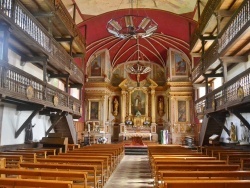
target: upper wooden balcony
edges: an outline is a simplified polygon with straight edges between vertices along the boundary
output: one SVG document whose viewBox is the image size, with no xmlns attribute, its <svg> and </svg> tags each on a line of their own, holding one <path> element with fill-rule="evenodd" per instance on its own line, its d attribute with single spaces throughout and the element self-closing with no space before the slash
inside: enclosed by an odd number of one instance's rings
<svg viewBox="0 0 250 188">
<path fill-rule="evenodd" d="M 62 42 L 62 44 L 69 53 L 70 51 L 70 43 L 72 39 L 73 50 L 72 48 L 74 54 L 85 54 L 85 39 L 76 25 L 75 22 L 64 5 L 61 0 L 20 0 L 20 1 L 30 13 L 35 16 L 38 21 L 44 26 L 42 27 L 48 28 L 52 34 L 57 40 Z"/>
<path fill-rule="evenodd" d="M 67 93 L 39 79 L 32 75 L 27 73 L 20 69 L 8 64 L 2 65 L 0 63 L 0 97 L 3 102 L 13 103 L 17 105 L 17 107 L 28 108 L 33 108 L 37 106 L 40 106 L 44 108 L 44 111 L 53 112 L 61 112 L 63 111 L 71 113 L 75 117 L 79 118 L 82 114 L 81 100 L 79 100 L 71 96 Z"/>
<path fill-rule="evenodd" d="M 234 112 L 239 113 L 249 112 L 250 100 L 250 69 L 248 69 L 224 84 L 220 87 L 207 94 L 206 96 L 199 98 L 196 102 L 195 107 L 197 115 L 201 115 L 218 111 L 223 111 L 228 110 L 230 111 L 234 109 Z"/>
<path fill-rule="evenodd" d="M 199 63 L 197 65 L 192 72 L 192 79 L 193 83 L 202 83 L 204 80 L 204 74 L 219 74 L 223 72 L 222 67 L 224 61 L 227 65 L 228 68 L 232 63 L 243 62 L 247 61 L 247 54 L 250 48 L 249 43 L 250 31 L 250 0 L 240 1 L 223 0 L 219 1 L 209 0 L 205 8 L 199 21 L 199 26 L 196 30 L 193 36 L 191 44 L 191 51 L 194 53 L 203 53 Z M 218 7 L 215 10 L 219 15 L 223 15 L 232 14 L 232 17 L 222 17 L 219 23 L 213 19 L 214 10 L 210 6 Z M 218 35 L 217 33 L 218 27 L 219 29 Z M 201 23 L 208 23 L 205 25 Z M 212 37 L 214 40 L 211 41 Z"/>
<path fill-rule="evenodd" d="M 82 36 L 77 29 L 74 24 L 69 24 L 70 20 L 61 25 L 72 25 L 67 29 L 59 25 L 56 25 L 56 22 L 62 19 L 57 18 L 51 23 L 53 30 L 58 29 L 56 34 L 55 30 L 54 32 L 55 36 L 51 35 L 54 33 L 49 30 L 45 29 L 44 25 L 42 25 L 40 21 L 33 16 L 19 0 L 14 1 L 8 0 L 2 0 L 0 6 L 0 19 L 10 25 L 11 31 L 9 42 L 9 46 L 15 49 L 20 54 L 22 54 L 21 61 L 25 62 L 34 61 L 47 61 L 48 65 L 46 68 L 49 74 L 51 73 L 54 74 L 66 74 L 70 75 L 70 82 L 83 84 L 83 72 L 77 65 L 74 61 L 74 58 L 70 55 L 69 55 L 67 47 L 68 43 L 63 43 L 66 44 L 66 50 L 64 45 L 59 44 L 55 37 L 62 37 L 69 38 L 71 31 L 75 37 L 73 41 L 74 45 L 72 46 L 78 46 L 73 49 L 73 53 L 83 53 L 84 49 L 83 40 L 77 40 L 77 36 L 79 39 L 83 37 Z M 62 10 L 62 3 L 59 3 L 59 1 L 50 1 L 46 0 L 44 1 L 40 1 L 41 5 L 45 4 L 49 7 L 53 6 L 56 10 L 58 9 Z M 56 15 L 64 14 L 61 11 L 57 11 Z M 36 1 L 26 1 L 32 4 Z M 80 42 L 81 45 L 78 45 L 76 41 Z M 51 6 L 47 5 L 51 2 Z"/>
</svg>

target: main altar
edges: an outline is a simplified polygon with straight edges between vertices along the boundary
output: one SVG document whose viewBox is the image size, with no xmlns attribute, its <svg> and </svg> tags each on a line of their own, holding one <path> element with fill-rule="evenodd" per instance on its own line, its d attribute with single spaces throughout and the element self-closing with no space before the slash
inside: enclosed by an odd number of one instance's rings
<svg viewBox="0 0 250 188">
<path fill-rule="evenodd" d="M 195 128 L 194 125 L 193 101 L 193 87 L 190 78 L 190 63 L 187 57 L 181 52 L 169 49 L 166 62 L 166 66 L 161 66 L 152 62 L 143 61 L 143 62 L 136 61 L 131 61 L 117 65 L 112 67 L 108 59 L 109 55 L 107 51 L 91 56 L 86 72 L 85 94 L 84 92 L 85 102 L 85 133 L 87 133 L 95 139 L 101 136 L 107 138 L 107 143 L 122 141 L 131 141 L 135 138 L 139 138 L 143 141 L 157 142 L 161 142 L 163 136 L 162 132 L 167 130 L 167 134 L 171 134 L 171 138 L 168 143 L 179 144 L 183 144 L 183 139 L 187 136 L 194 137 Z M 96 65 L 97 60 L 101 68 L 97 74 L 92 68 Z M 186 65 L 180 69 L 179 64 Z M 144 72 L 145 69 L 149 72 Z"/>
<path fill-rule="evenodd" d="M 121 121 L 119 124 L 120 128 L 119 139 L 120 141 L 125 140 L 131 140 L 135 137 L 139 137 L 143 140 L 155 141 L 156 143 L 158 140 L 158 135 L 156 132 L 156 118 L 155 111 L 156 113 L 155 95 L 155 89 L 158 85 L 152 80 L 148 78 L 149 87 L 127 87 L 128 80 L 124 80 L 119 86 L 122 90 L 122 93 L 126 93 L 126 95 L 122 95 L 121 100 L 121 106 L 123 106 L 120 111 L 121 115 Z"/>
</svg>

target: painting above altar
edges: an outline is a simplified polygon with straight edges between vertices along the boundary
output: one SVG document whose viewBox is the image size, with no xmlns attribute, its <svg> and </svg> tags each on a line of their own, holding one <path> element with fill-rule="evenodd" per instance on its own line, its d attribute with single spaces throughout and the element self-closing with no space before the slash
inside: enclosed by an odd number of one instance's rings
<svg viewBox="0 0 250 188">
<path fill-rule="evenodd" d="M 139 90 L 134 91 L 131 95 L 131 112 L 134 116 L 138 116 L 145 115 L 145 109 L 146 99 L 146 95 L 143 91 Z"/>
</svg>

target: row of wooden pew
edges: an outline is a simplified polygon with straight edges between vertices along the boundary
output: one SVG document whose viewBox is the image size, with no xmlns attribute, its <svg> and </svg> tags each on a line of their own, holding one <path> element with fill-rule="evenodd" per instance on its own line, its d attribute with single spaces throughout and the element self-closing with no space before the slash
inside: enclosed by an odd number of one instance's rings
<svg viewBox="0 0 250 188">
<path fill-rule="evenodd" d="M 121 160 L 124 154 L 123 144 L 109 144 L 93 145 L 81 148 L 77 146 L 70 149 L 65 153 L 59 153 L 57 156 L 54 148 L 54 153 L 52 148 L 47 149 L 43 148 L 35 149 L 25 149 L 3 152 L 0 153 L 0 161 L 1 165 L 0 172 L 1 176 L 0 181 L 0 187 L 48 187 L 59 188 L 63 187 L 86 188 L 102 188 L 114 170 Z"/>
<path fill-rule="evenodd" d="M 241 150 L 233 150 L 221 147 L 205 147 L 200 150 L 193 151 L 178 145 L 150 145 L 148 149 L 149 160 L 152 172 L 152 176 L 154 177 L 155 187 L 166 188 L 180 188 L 189 187 L 196 188 L 200 187 L 204 188 L 209 187 L 223 188 L 227 187 L 234 188 L 243 188 L 250 186 L 250 171 L 242 170 L 244 169 L 244 165 L 249 164 L 250 159 L 248 158 L 249 152 Z M 241 161 L 245 159 L 245 163 Z M 241 162 L 243 166 L 239 166 Z"/>
</svg>

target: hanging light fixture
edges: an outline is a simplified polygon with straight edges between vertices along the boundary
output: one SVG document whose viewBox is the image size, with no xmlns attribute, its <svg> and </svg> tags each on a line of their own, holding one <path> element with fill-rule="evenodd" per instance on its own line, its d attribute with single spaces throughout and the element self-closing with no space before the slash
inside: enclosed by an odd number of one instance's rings
<svg viewBox="0 0 250 188">
<path fill-rule="evenodd" d="M 121 17 L 111 19 L 107 24 L 107 31 L 116 37 L 124 39 L 125 38 L 134 38 L 136 39 L 140 37 L 143 38 L 151 36 L 157 29 L 158 28 L 158 24 L 152 19 L 147 16 L 141 16 L 130 14 L 132 15 L 125 15 Z M 133 0 L 131 0 L 131 10 L 133 7 Z"/>
<path fill-rule="evenodd" d="M 137 37 L 137 50 L 138 56 L 137 63 L 130 65 L 127 66 L 125 70 L 130 74 L 135 75 L 136 75 L 137 86 L 139 87 L 140 83 L 140 76 L 148 73 L 151 71 L 151 68 L 142 64 L 139 59 L 140 57 L 139 40 Z"/>
</svg>

